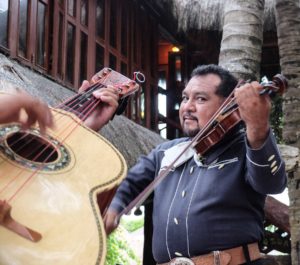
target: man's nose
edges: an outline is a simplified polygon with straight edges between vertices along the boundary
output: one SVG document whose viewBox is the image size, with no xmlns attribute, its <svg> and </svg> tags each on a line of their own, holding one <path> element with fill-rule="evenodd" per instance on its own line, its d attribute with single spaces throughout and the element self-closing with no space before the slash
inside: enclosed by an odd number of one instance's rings
<svg viewBox="0 0 300 265">
<path fill-rule="evenodd" d="M 195 111 L 196 107 L 195 109 L 195 102 L 194 100 L 190 98 L 191 99 L 189 99 L 185 102 L 183 107 L 185 111 L 187 111 L 191 112 Z"/>
</svg>

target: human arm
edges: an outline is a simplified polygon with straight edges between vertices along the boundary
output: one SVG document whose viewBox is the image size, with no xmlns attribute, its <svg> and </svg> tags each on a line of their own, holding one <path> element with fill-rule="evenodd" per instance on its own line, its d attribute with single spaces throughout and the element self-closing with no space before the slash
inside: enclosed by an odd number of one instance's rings
<svg viewBox="0 0 300 265">
<path fill-rule="evenodd" d="M 247 180 L 254 189 L 258 192 L 262 194 L 276 194 L 281 192 L 285 189 L 287 182 L 287 178 L 285 170 L 285 164 L 281 156 L 278 148 L 276 142 L 275 138 L 270 129 L 269 131 L 266 140 L 260 148 L 256 149 L 251 148 L 250 146 L 246 144 L 246 154 Z"/>
<path fill-rule="evenodd" d="M 51 112 L 49 108 L 46 104 L 39 100 L 31 96 L 23 91 L 19 91 L 12 94 L 1 94 L 0 99 L 0 123 L 8 123 L 15 122 L 20 123 L 23 129 L 27 129 L 31 126 L 36 122 L 38 123 L 42 133 L 44 133 L 47 127 L 53 127 L 53 118 Z M 22 108 L 25 111 L 26 117 L 21 115 Z"/>
<path fill-rule="evenodd" d="M 108 209 L 103 219 L 105 230 L 107 235 L 109 235 L 118 227 L 119 223 L 119 219 L 118 217 L 119 213 L 115 210 L 113 208 L 109 208 L 111 209 Z"/>
<path fill-rule="evenodd" d="M 145 189 L 154 178 L 157 173 L 156 169 L 158 165 L 157 160 L 156 150 L 154 150 L 147 156 L 143 156 L 139 158 L 138 163 L 134 167 L 130 169 L 126 178 L 121 184 L 117 191 L 115 196 L 104 218 L 104 222 L 107 234 L 108 234 L 116 228 L 119 222 L 119 213 L 125 209 L 129 204 L 133 200 Z"/>
<path fill-rule="evenodd" d="M 251 82 L 240 87 L 235 90 L 235 97 L 238 105 L 241 118 L 245 123 L 246 127 L 246 148 L 247 180 L 255 190 L 262 194 L 274 194 L 282 192 L 286 186 L 287 180 L 285 169 L 285 164 L 279 152 L 275 138 L 271 131 L 269 120 L 271 109 L 271 101 L 268 95 L 259 95 L 263 88 L 258 82 Z"/>
</svg>

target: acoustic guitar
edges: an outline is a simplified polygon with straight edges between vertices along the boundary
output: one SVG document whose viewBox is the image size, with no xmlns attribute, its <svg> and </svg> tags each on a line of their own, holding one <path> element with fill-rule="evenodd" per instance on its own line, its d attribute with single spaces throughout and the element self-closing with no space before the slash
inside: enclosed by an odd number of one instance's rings
<svg viewBox="0 0 300 265">
<path fill-rule="evenodd" d="M 112 197 L 113 192 L 125 176 L 127 170 L 125 160 L 116 148 L 108 141 L 97 133 L 84 126 L 82 121 L 87 117 L 100 102 L 92 96 L 92 91 L 111 84 L 118 90 L 121 100 L 139 89 L 139 85 L 134 81 L 106 67 L 98 75 L 100 79 L 83 93 L 78 94 L 52 110 L 55 121 L 55 129 L 49 129 L 46 135 L 41 135 L 36 127 L 26 131 L 22 131 L 18 124 L 10 124 L 0 125 L 0 199 L 3 203 L 0 210 L 0 265 L 96 265 L 104 264 L 106 252 L 106 238 L 101 215 L 105 210 Z"/>
</svg>

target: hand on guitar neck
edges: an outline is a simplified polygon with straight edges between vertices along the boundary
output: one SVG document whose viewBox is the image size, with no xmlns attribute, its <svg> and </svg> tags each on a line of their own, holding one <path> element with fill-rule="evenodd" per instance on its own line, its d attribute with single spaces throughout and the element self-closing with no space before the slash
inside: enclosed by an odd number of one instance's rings
<svg viewBox="0 0 300 265">
<path fill-rule="evenodd" d="M 118 106 L 119 95 L 116 89 L 112 86 L 108 86 L 103 88 L 102 88 L 93 92 L 93 96 L 98 99 L 100 99 L 103 104 L 99 104 L 97 107 L 85 121 L 84 124 L 88 127 L 96 131 L 100 130 L 104 125 L 108 123 L 108 122 L 114 114 L 115 113 Z M 79 89 L 79 93 L 83 92 L 84 91 L 89 87 L 90 87 L 90 83 L 89 82 L 85 80 Z"/>
<path fill-rule="evenodd" d="M 140 86 L 138 85 L 145 81 L 145 77 L 142 73 L 138 72 L 134 72 L 134 76 L 133 80 L 118 73 L 109 68 L 105 68 L 93 76 L 90 82 L 86 81 L 83 81 L 82 85 L 79 89 L 79 94 L 81 94 L 87 98 L 92 95 L 99 101 L 93 102 L 96 104 L 91 104 L 92 113 L 88 112 L 88 115 L 83 119 L 86 126 L 96 131 L 102 128 L 115 114 L 119 115 L 122 114 L 126 107 L 127 103 L 128 97 L 139 90 Z M 79 102 L 85 102 L 84 98 L 83 100 Z M 88 105 L 87 108 L 88 110 L 90 105 Z"/>
</svg>

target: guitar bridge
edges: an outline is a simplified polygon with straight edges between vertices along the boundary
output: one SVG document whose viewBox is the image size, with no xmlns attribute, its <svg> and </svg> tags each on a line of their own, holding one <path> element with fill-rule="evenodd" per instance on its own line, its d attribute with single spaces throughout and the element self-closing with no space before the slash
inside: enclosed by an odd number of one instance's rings
<svg viewBox="0 0 300 265">
<path fill-rule="evenodd" d="M 22 237 L 23 237 L 33 242 L 37 242 L 42 238 L 41 234 L 29 228 L 14 220 L 11 216 L 11 211 L 12 207 L 5 201 L 0 201 L 0 225 L 1 225 Z"/>
</svg>

